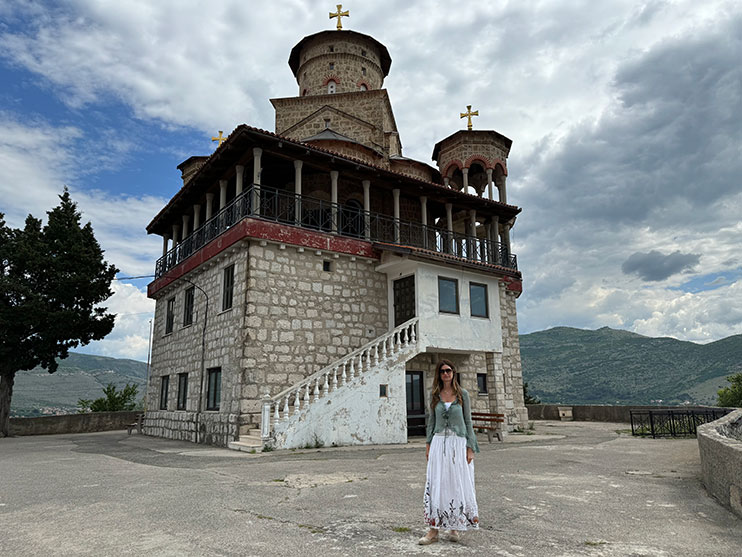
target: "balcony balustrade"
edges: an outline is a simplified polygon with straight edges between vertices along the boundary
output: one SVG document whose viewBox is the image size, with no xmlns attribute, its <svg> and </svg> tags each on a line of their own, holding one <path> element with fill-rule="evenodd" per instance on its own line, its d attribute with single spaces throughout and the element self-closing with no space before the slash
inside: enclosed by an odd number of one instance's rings
<svg viewBox="0 0 742 557">
<path fill-rule="evenodd" d="M 251 217 L 362 240 L 420 248 L 470 261 L 497 265 L 517 271 L 517 258 L 502 244 L 485 239 L 451 232 L 444 228 L 399 220 L 388 216 L 356 209 L 262 185 L 252 185 L 235 198 L 221 210 L 157 261 L 154 275 L 158 278 L 245 218 Z"/>
</svg>

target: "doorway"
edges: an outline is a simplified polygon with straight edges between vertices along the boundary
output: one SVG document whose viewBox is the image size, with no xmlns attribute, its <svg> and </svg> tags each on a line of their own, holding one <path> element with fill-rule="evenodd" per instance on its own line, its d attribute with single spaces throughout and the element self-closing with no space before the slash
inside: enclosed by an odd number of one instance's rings
<svg viewBox="0 0 742 557">
<path fill-rule="evenodd" d="M 414 275 L 409 276 L 393 281 L 394 328 L 399 326 L 415 316 L 415 284 Z"/>
<path fill-rule="evenodd" d="M 406 389 L 407 411 L 407 430 L 408 436 L 417 436 L 426 434 L 425 399 L 424 392 L 424 373 L 421 371 L 406 371 Z"/>
</svg>

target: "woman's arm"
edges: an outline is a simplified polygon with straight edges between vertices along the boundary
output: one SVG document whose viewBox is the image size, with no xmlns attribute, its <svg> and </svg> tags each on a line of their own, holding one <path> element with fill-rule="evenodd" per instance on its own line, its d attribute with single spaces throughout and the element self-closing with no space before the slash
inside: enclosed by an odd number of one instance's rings
<svg viewBox="0 0 742 557">
<path fill-rule="evenodd" d="M 477 453 L 480 452 L 476 436 L 473 429 L 472 423 L 470 401 L 469 395 L 466 390 L 462 390 L 463 408 L 463 412 L 466 429 L 467 448 Z"/>
<path fill-rule="evenodd" d="M 435 409 L 430 409 L 426 416 L 426 441 L 428 448 L 427 450 L 429 451 L 429 447 L 431 442 L 434 435 L 436 418 Z"/>
</svg>

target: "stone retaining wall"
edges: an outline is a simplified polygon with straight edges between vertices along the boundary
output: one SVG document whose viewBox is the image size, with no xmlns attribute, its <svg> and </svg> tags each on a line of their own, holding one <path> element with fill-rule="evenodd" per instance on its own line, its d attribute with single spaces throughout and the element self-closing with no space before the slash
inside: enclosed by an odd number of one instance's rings
<svg viewBox="0 0 742 557">
<path fill-rule="evenodd" d="M 706 407 L 648 406 L 636 405 L 632 406 L 612 405 L 580 405 L 558 404 L 540 404 L 538 405 L 527 405 L 528 419 L 533 420 L 560 420 L 558 407 L 567 407 L 572 409 L 572 416 L 574 421 L 626 422 L 630 424 L 630 410 L 671 410 L 720 409 L 716 407 Z"/>
<path fill-rule="evenodd" d="M 703 481 L 706 490 L 724 506 L 742 518 L 742 410 L 737 410 L 718 420 L 698 427 L 697 434 L 701 462 Z"/>
<path fill-rule="evenodd" d="M 10 435 L 14 436 L 83 433 L 126 429 L 129 424 L 134 423 L 141 412 L 134 411 L 132 412 L 104 412 L 23 418 L 11 418 L 9 426 Z"/>
</svg>

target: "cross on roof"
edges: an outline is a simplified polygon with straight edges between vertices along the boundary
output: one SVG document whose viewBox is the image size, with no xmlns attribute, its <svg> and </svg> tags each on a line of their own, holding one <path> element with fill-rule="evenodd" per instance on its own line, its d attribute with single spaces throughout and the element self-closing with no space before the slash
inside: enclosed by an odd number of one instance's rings
<svg viewBox="0 0 742 557">
<path fill-rule="evenodd" d="M 349 17 L 350 15 L 348 10 L 342 12 L 342 4 L 338 4 L 336 13 L 329 12 L 329 18 L 331 19 L 337 17 L 338 21 L 337 22 L 337 30 L 342 30 L 341 18 L 345 16 L 345 17 Z"/>
<path fill-rule="evenodd" d="M 478 111 L 479 110 L 472 112 L 471 109 L 471 105 L 467 105 L 467 112 L 465 113 L 460 113 L 460 118 L 464 118 L 466 117 L 468 119 L 467 124 L 467 128 L 468 130 L 472 130 L 472 116 L 479 116 Z"/>
<path fill-rule="evenodd" d="M 227 140 L 227 137 L 223 137 L 223 131 L 219 129 L 218 133 L 218 137 L 212 137 L 211 140 L 214 141 L 218 141 L 218 148 L 222 143 Z"/>
</svg>

